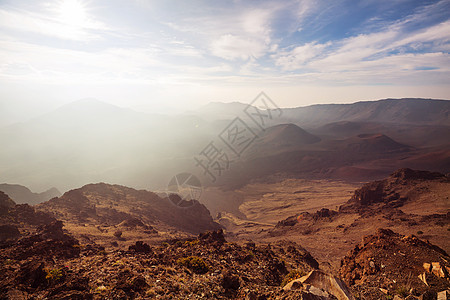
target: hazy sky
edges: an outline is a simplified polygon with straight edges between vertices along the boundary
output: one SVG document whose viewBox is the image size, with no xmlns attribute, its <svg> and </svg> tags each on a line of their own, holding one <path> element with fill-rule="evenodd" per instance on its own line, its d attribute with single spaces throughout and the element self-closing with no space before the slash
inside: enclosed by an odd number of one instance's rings
<svg viewBox="0 0 450 300">
<path fill-rule="evenodd" d="M 314 103 L 347 102 L 393 97 L 450 98 L 450 1 L 366 0 L 226 1 L 76 0 L 54 0 L 36 1 L 0 0 L 0 108 L 5 118 L 12 118 L 30 107 L 33 114 L 80 98 L 94 97 L 103 101 L 138 109 L 162 111 L 175 107 L 179 109 L 194 108 L 212 101 L 233 101 L 250 102 L 260 91 L 264 91 L 281 106 L 301 106 Z"/>
</svg>

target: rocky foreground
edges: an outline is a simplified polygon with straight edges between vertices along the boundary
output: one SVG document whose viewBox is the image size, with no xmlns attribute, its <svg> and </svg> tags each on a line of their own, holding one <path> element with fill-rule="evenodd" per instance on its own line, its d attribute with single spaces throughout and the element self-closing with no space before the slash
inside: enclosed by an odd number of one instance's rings
<svg viewBox="0 0 450 300">
<path fill-rule="evenodd" d="M 250 240 L 227 241 L 227 236 L 202 205 L 194 205 L 189 209 L 175 210 L 155 194 L 106 184 L 89 185 L 35 207 L 15 204 L 6 194 L 0 192 L 0 299 L 252 299 L 439 299 L 450 299 L 450 256 L 442 249 L 428 242 L 425 234 L 417 229 L 430 228 L 441 233 L 449 230 L 450 214 L 444 204 L 441 214 L 428 215 L 425 207 L 446 202 L 437 192 L 446 189 L 449 183 L 448 175 L 402 169 L 385 180 L 368 184 L 357 190 L 352 198 L 337 211 L 322 209 L 313 214 L 303 213 L 280 221 L 269 233 L 277 241 L 256 243 Z M 313 236 L 325 251 L 331 253 L 337 245 L 319 237 L 327 230 L 336 234 L 359 236 L 358 241 L 346 255 L 335 255 L 341 262 L 340 267 L 332 270 L 314 258 L 305 248 L 312 249 L 303 236 Z M 400 224 L 418 234 L 403 235 L 390 230 Z M 296 243 L 299 239 L 284 240 L 283 234 L 299 231 L 303 247 Z M 195 223 L 207 227 L 209 231 L 195 232 Z M 189 224 L 187 233 L 180 235 L 175 230 Z M 376 229 L 382 224 L 391 229 Z M 419 215 L 418 203 L 423 213 Z"/>
<path fill-rule="evenodd" d="M 324 290 L 310 292 L 307 285 L 285 290 L 281 288 L 291 280 L 305 275 L 319 267 L 314 258 L 300 246 L 292 242 L 283 241 L 270 245 L 256 245 L 251 242 L 241 245 L 226 242 L 222 231 L 209 232 L 192 239 L 168 241 L 158 246 L 151 246 L 142 242 L 137 242 L 127 250 L 106 251 L 95 244 L 84 245 L 63 231 L 61 221 L 56 221 L 39 229 L 38 233 L 22 238 L 15 242 L 4 242 L 0 249 L 2 281 L 0 283 L 0 299 L 150 299 L 154 298 L 169 299 L 268 299 L 281 297 L 285 299 L 300 299 L 302 294 L 312 296 L 318 293 L 330 298 L 334 298 Z"/>
<path fill-rule="evenodd" d="M 2 241 L 0 248 L 1 266 L 0 299 L 221 299 L 393 299 L 447 299 L 436 297 L 446 295 L 449 285 L 450 257 L 442 249 L 413 237 L 405 237 L 388 230 L 380 230 L 374 235 L 368 237 L 342 260 L 339 278 L 321 271 L 318 263 L 307 251 L 294 242 L 282 241 L 270 244 L 257 245 L 251 241 L 241 244 L 227 242 L 221 230 L 205 233 L 190 239 L 173 239 L 154 246 L 138 241 L 126 250 L 107 251 L 94 243 L 83 244 L 65 232 L 61 221 L 55 221 L 38 228 L 36 232 L 16 240 Z"/>
</svg>

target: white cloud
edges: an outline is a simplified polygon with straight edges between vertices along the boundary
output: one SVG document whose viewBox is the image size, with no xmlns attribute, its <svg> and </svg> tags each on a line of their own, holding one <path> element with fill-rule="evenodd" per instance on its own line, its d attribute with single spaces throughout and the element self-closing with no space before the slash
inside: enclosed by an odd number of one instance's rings
<svg viewBox="0 0 450 300">
<path fill-rule="evenodd" d="M 320 82 L 347 84 L 363 84 L 381 82 L 393 84 L 413 82 L 417 84 L 431 83 L 436 80 L 442 82 L 444 77 L 450 75 L 450 61 L 448 51 L 450 36 L 450 21 L 446 21 L 417 31 L 409 31 L 407 27 L 408 22 L 399 22 L 387 27 L 384 31 L 363 34 L 322 44 L 315 42 L 306 43 L 289 50 L 280 49 L 277 54 L 272 55 L 275 64 L 284 70 L 301 72 L 301 80 L 306 80 L 304 75 L 306 70 L 308 79 Z"/>
<path fill-rule="evenodd" d="M 305 66 L 307 62 L 323 53 L 327 46 L 331 45 L 331 43 L 322 44 L 318 44 L 315 42 L 311 42 L 313 43 L 308 43 L 301 46 L 296 47 L 290 51 L 283 51 L 273 56 L 275 59 L 275 64 L 282 67 L 284 71 L 285 70 L 293 70 L 300 69 Z"/>
<path fill-rule="evenodd" d="M 258 58 L 264 55 L 267 45 L 262 41 L 258 39 L 250 39 L 246 37 L 231 35 L 233 34 L 227 34 L 223 35 L 213 42 L 211 48 L 213 56 L 214 55 L 225 59 L 232 60 L 238 59 L 247 60 L 251 58 Z"/>
</svg>

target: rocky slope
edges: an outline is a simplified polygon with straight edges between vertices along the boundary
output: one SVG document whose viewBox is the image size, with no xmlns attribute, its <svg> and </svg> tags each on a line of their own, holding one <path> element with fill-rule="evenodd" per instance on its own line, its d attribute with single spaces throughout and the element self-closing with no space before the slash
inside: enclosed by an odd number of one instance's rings
<svg viewBox="0 0 450 300">
<path fill-rule="evenodd" d="M 15 204 L 15 203 L 8 195 L 1 191 L 0 192 L 0 212 L 4 212 L 5 211 L 9 208 L 14 206 Z"/>
<path fill-rule="evenodd" d="M 340 275 L 347 284 L 351 286 L 355 295 L 363 299 L 381 299 L 395 296 L 410 299 L 416 299 L 420 296 L 424 299 L 436 299 L 438 293 L 450 288 L 450 257 L 444 250 L 426 241 L 421 240 L 414 236 L 404 236 L 387 229 L 380 229 L 373 235 L 364 237 L 360 245 L 358 245 L 343 258 L 341 262 Z"/>
<path fill-rule="evenodd" d="M 137 190 L 122 186 L 99 183 L 86 185 L 81 188 L 69 191 L 60 197 L 52 199 L 37 206 L 38 210 L 49 213 L 69 224 L 112 227 L 129 220 L 135 220 L 147 225 L 153 226 L 162 231 L 171 229 L 191 233 L 197 233 L 209 230 L 215 230 L 221 227 L 214 222 L 209 212 L 205 206 L 194 200 L 189 207 L 183 207 L 175 206 L 168 198 L 161 198 L 154 193 L 143 190 Z"/>
<path fill-rule="evenodd" d="M 286 283 L 318 268 L 318 264 L 310 254 L 296 243 L 283 241 L 272 244 L 256 245 L 252 242 L 241 244 L 226 242 L 222 231 L 201 234 L 196 238 L 181 240 L 172 240 L 151 246 L 139 240 L 127 250 L 106 251 L 95 244 L 82 244 L 62 230 L 62 223 L 57 221 L 41 228 L 36 234 L 20 239 L 17 243 L 3 244 L 0 248 L 0 257 L 4 263 L 0 265 L 3 278 L 0 282 L 0 299 L 48 298 L 58 299 L 263 299 L 336 299 L 332 294 L 339 292 L 322 286 L 311 277 L 309 281 L 289 288 L 281 289 Z"/>
<path fill-rule="evenodd" d="M 337 209 L 321 209 L 314 213 L 300 212 L 279 222 L 274 228 L 260 234 L 266 235 L 268 240 L 283 238 L 301 240 L 303 245 L 308 245 L 308 250 L 320 261 L 327 261 L 331 263 L 331 268 L 337 270 L 339 262 L 336 258 L 341 257 L 354 246 L 358 244 L 364 236 L 371 234 L 379 228 L 386 228 L 405 235 L 415 235 L 421 238 L 428 240 L 448 252 L 450 248 L 450 241 L 448 237 L 450 226 L 450 182 L 447 176 L 440 173 L 407 169 L 400 169 L 383 180 L 371 182 L 356 190 L 351 198 Z M 334 247 L 326 248 L 322 247 L 324 243 L 332 243 Z"/>
<path fill-rule="evenodd" d="M 436 186 L 444 185 L 448 187 L 450 183 L 450 178 L 441 173 L 415 170 L 405 168 L 400 169 L 393 173 L 387 178 L 383 180 L 371 182 L 356 190 L 351 199 L 344 205 L 340 207 L 340 211 L 363 210 L 372 209 L 370 210 L 391 207 L 401 207 L 410 202 L 414 202 L 419 200 L 421 194 L 429 194 L 431 185 Z M 440 198 L 443 206 L 450 210 L 448 195 L 443 194 Z"/>
</svg>

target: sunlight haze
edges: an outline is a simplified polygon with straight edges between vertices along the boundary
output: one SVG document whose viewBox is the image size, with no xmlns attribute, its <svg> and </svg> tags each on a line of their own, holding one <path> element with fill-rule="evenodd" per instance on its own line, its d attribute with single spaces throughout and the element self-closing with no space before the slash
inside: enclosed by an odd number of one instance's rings
<svg viewBox="0 0 450 300">
<path fill-rule="evenodd" d="M 0 83 L 1 106 L 8 106 L 8 117 L 13 123 L 15 114 L 33 115 L 35 106 L 41 112 L 49 111 L 63 104 L 88 97 L 146 112 L 176 113 L 202 106 L 212 101 L 232 102 L 237 101 L 249 103 L 262 89 L 284 107 L 302 106 L 317 103 L 343 103 L 384 98 L 418 97 L 448 99 L 450 94 L 449 81 L 450 76 L 449 41 L 450 36 L 449 1 L 294 1 L 147 1 L 141 0 L 125 1 L 54 0 L 50 1 L 1 1 L 0 6 Z M 22 109 L 29 106 L 31 111 Z"/>
</svg>

